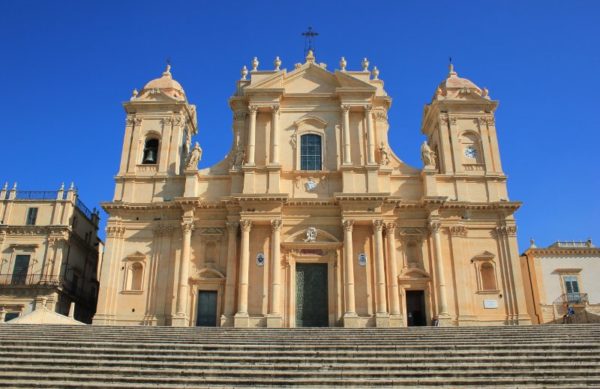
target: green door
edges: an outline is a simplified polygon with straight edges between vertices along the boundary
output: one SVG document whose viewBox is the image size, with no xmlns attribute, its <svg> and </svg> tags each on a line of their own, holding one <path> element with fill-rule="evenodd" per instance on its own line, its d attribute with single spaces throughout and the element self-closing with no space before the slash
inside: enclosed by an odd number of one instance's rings
<svg viewBox="0 0 600 389">
<path fill-rule="evenodd" d="M 296 327 L 324 327 L 328 326 L 328 288 L 327 275 L 328 271 L 327 264 L 296 264 Z"/>
<path fill-rule="evenodd" d="M 217 291 L 199 291 L 198 300 L 197 319 L 196 326 L 212 327 L 216 327 L 217 313 Z"/>
</svg>

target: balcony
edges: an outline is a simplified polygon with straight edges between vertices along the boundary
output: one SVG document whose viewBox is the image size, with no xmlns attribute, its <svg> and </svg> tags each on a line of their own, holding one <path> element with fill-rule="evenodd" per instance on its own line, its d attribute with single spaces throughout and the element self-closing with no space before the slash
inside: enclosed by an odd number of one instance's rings
<svg viewBox="0 0 600 389">
<path fill-rule="evenodd" d="M 56 286 L 60 285 L 63 280 L 57 277 L 52 277 L 48 275 L 44 274 L 29 274 L 7 273 L 0 273 L 0 288 L 4 287 L 23 286 Z"/>
<path fill-rule="evenodd" d="M 554 305 L 563 305 L 567 304 L 572 305 L 587 305 L 589 301 L 588 294 L 586 293 L 565 293 L 560 296 L 554 301 Z"/>
</svg>

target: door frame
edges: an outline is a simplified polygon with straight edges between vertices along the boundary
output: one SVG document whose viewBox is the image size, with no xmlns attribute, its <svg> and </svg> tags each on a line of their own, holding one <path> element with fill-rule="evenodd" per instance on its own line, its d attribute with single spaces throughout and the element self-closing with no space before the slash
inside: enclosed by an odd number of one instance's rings
<svg viewBox="0 0 600 389">
<path fill-rule="evenodd" d="M 219 321 L 220 315 L 218 314 L 219 312 L 219 291 L 205 289 L 203 288 L 199 288 L 196 294 L 197 298 L 196 299 L 196 313 L 195 317 L 194 326 L 199 327 L 198 323 L 198 319 L 199 311 L 198 313 L 199 294 L 203 292 L 208 293 L 215 293 L 216 295 L 215 308 L 215 327 L 219 326 Z"/>
<path fill-rule="evenodd" d="M 217 291 L 217 306 L 216 315 L 217 327 L 221 326 L 221 320 L 220 320 L 223 310 L 225 278 L 223 274 L 213 269 L 203 269 L 199 272 L 206 277 L 201 277 L 190 279 L 190 286 L 189 291 L 190 295 L 188 299 L 189 303 L 189 307 L 188 312 L 190 312 L 189 321 L 194 327 L 197 320 L 198 295 L 199 291 Z M 216 278 L 207 278 L 208 275 L 214 276 Z"/>
<path fill-rule="evenodd" d="M 341 306 L 338 284 L 341 277 L 340 268 L 337 264 L 339 256 L 337 250 L 332 250 L 322 249 L 323 255 L 312 253 L 315 250 L 319 250 L 319 248 L 312 248 L 309 250 L 292 250 L 287 254 L 288 258 L 288 265 L 286 273 L 287 282 L 286 295 L 285 319 L 284 326 L 292 328 L 296 327 L 296 263 L 319 264 L 327 264 L 327 276 L 328 326 L 333 327 L 340 315 L 339 307 Z"/>
</svg>

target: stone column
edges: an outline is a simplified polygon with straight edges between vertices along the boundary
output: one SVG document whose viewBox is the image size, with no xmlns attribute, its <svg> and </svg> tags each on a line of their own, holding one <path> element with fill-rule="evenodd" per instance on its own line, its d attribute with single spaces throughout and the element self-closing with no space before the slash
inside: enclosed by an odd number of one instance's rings
<svg viewBox="0 0 600 389">
<path fill-rule="evenodd" d="M 249 106 L 250 119 L 249 126 L 248 140 L 247 157 L 247 164 L 253 166 L 255 165 L 255 154 L 256 128 L 257 106 Z"/>
<path fill-rule="evenodd" d="M 444 272 L 443 259 L 441 247 L 440 228 L 442 224 L 438 221 L 430 221 L 429 226 L 433 241 L 435 257 L 437 283 L 438 289 L 438 318 L 442 320 L 442 317 L 448 317 L 448 305 L 447 301 L 445 277 Z"/>
<path fill-rule="evenodd" d="M 277 104 L 272 107 L 272 138 L 271 142 L 272 146 L 271 159 L 271 163 L 275 165 L 279 165 L 279 127 L 278 123 L 279 115 L 279 110 L 280 108 Z"/>
<path fill-rule="evenodd" d="M 386 230 L 388 267 L 390 274 L 391 285 L 390 286 L 390 326 L 400 326 L 402 323 L 402 315 L 400 310 L 400 306 L 398 284 L 398 272 L 396 254 L 395 232 L 396 224 L 394 223 L 387 223 L 385 226 Z"/>
<path fill-rule="evenodd" d="M 280 244 L 280 240 L 282 221 L 281 219 L 275 219 L 271 221 L 272 228 L 271 245 L 271 255 L 272 259 L 271 263 L 272 275 L 271 306 L 270 316 L 267 319 L 267 327 L 282 327 L 283 323 L 281 313 L 281 265 Z"/>
<path fill-rule="evenodd" d="M 349 120 L 349 111 L 350 107 L 347 105 L 342 105 L 341 108 L 343 112 L 343 128 L 344 156 L 344 160 L 343 165 L 351 165 L 351 150 Z"/>
<path fill-rule="evenodd" d="M 240 223 L 242 231 L 241 244 L 241 250 L 239 276 L 238 299 L 238 310 L 235 316 L 234 323 L 235 327 L 248 327 L 249 322 L 248 307 L 248 290 L 249 268 L 250 253 L 249 246 L 250 232 L 252 225 L 252 221 L 248 220 L 242 220 Z"/>
<path fill-rule="evenodd" d="M 367 121 L 367 133 L 368 153 L 367 160 L 369 165 L 373 165 L 376 164 L 375 159 L 375 142 L 372 113 L 372 106 L 368 104 L 365 108 L 365 113 Z"/>
<path fill-rule="evenodd" d="M 345 302 L 344 327 L 351 327 L 356 325 L 356 321 L 352 319 L 357 318 L 355 307 L 354 271 L 353 268 L 353 242 L 352 235 L 354 220 L 343 220 L 344 234 L 344 247 L 345 293 Z"/>
<path fill-rule="evenodd" d="M 221 320 L 221 326 L 232 326 L 233 322 L 229 323 L 235 313 L 235 291 L 236 281 L 237 259 L 237 233 L 239 226 L 239 222 L 227 222 L 226 224 L 228 232 L 228 244 L 227 259 L 226 276 L 225 295 L 224 314 Z"/>
<path fill-rule="evenodd" d="M 376 327 L 389 327 L 389 318 L 387 306 L 386 285 L 385 275 L 384 252 L 383 237 L 382 233 L 384 224 L 382 220 L 374 220 L 373 225 L 375 252 L 375 262 L 376 284 L 376 293 L 377 297 L 376 306 Z"/>
<path fill-rule="evenodd" d="M 190 248 L 191 250 L 191 238 L 193 227 L 193 222 L 188 220 L 182 221 L 182 231 L 183 235 L 182 244 L 182 251 L 179 270 L 178 290 L 176 304 L 176 315 L 173 319 L 173 326 L 188 326 L 187 307 L 188 288 L 189 280 Z"/>
</svg>

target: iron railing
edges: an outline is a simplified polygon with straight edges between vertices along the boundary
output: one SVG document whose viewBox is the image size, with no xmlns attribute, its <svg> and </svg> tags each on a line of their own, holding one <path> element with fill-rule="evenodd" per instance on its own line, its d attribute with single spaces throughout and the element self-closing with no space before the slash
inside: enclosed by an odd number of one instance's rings
<svg viewBox="0 0 600 389">
<path fill-rule="evenodd" d="M 555 300 L 554 303 L 555 305 L 574 304 L 586 304 L 589 302 L 588 293 L 564 293 Z"/>
<path fill-rule="evenodd" d="M 25 191 L 17 190 L 15 198 L 21 200 L 56 200 L 58 196 L 58 191 Z"/>
<path fill-rule="evenodd" d="M 56 286 L 65 280 L 57 277 L 52 277 L 46 274 L 38 274 L 16 273 L 0 273 L 0 286 L 22 286 L 45 285 Z"/>
<path fill-rule="evenodd" d="M 91 220 L 93 212 L 77 197 L 76 200 L 76 206 L 87 218 Z"/>
</svg>

